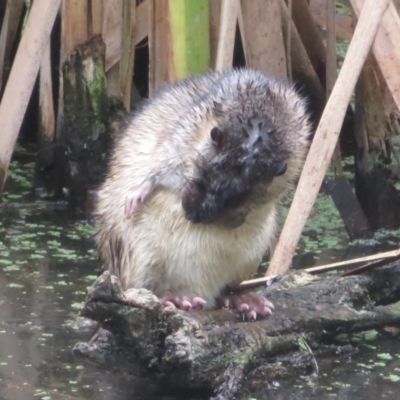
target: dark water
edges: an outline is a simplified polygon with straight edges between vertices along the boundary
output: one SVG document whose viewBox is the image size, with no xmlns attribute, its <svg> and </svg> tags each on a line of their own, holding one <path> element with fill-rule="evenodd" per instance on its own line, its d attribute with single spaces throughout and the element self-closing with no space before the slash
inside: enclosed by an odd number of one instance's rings
<svg viewBox="0 0 400 400">
<path fill-rule="evenodd" d="M 49 210 L 47 205 L 29 202 L 30 185 L 22 178 L 32 172 L 32 164 L 26 164 L 22 170 L 17 164 L 13 164 L 4 200 L 13 203 L 14 207 L 1 206 L 0 215 L 0 400 L 51 399 L 102 399 L 106 400 L 155 399 L 171 400 L 206 399 L 205 395 L 183 394 L 169 394 L 156 388 L 155 380 L 130 377 L 112 371 L 104 370 L 73 357 L 71 351 L 73 344 L 90 339 L 93 327 L 88 321 L 78 317 L 78 311 L 85 298 L 87 289 L 101 272 L 101 267 L 95 256 L 91 239 L 92 230 L 87 221 L 75 221 L 65 209 Z M 397 331 L 388 327 L 387 331 L 376 342 L 359 346 L 359 353 L 351 355 L 338 355 L 329 359 L 317 360 L 320 375 L 300 377 L 294 381 L 273 382 L 269 389 L 252 397 L 258 399 L 323 399 L 327 398 L 352 399 L 398 399 L 400 391 L 400 349 L 398 343 Z"/>
</svg>

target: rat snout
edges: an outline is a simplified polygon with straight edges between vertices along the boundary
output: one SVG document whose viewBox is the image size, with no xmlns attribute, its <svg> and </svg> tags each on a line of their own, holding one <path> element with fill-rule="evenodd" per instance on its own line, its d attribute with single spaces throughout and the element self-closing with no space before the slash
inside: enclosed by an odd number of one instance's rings
<svg viewBox="0 0 400 400">
<path fill-rule="evenodd" d="M 254 118 L 256 119 L 249 120 L 247 125 L 245 126 L 243 130 L 245 134 L 245 146 L 249 152 L 257 154 L 263 150 L 269 149 L 271 146 L 271 140 L 275 132 L 275 127 L 273 123 L 269 119 L 261 118 Z"/>
</svg>

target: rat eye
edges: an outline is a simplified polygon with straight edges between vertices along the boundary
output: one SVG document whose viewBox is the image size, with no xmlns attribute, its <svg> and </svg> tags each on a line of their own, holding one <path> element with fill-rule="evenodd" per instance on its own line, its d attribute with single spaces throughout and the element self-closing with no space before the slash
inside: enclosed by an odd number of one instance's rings
<svg viewBox="0 0 400 400">
<path fill-rule="evenodd" d="M 217 127 L 215 127 L 211 129 L 210 134 L 211 139 L 213 143 L 216 147 L 221 148 L 222 146 L 226 135 L 225 135 L 224 131 L 223 131 Z"/>
<path fill-rule="evenodd" d="M 287 162 L 283 161 L 279 163 L 276 168 L 275 176 L 282 176 L 287 170 Z"/>
</svg>

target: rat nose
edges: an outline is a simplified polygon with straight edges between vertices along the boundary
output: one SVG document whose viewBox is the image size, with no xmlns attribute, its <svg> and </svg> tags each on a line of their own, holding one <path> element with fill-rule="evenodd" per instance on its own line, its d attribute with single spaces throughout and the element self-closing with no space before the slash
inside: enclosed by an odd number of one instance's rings
<svg viewBox="0 0 400 400">
<path fill-rule="evenodd" d="M 247 142 L 247 146 L 246 146 L 249 150 L 257 148 L 261 146 L 268 147 L 268 144 L 270 137 L 275 131 L 274 124 L 270 121 L 266 121 L 259 119 L 248 120 L 248 125 L 244 129 L 246 133 Z"/>
</svg>

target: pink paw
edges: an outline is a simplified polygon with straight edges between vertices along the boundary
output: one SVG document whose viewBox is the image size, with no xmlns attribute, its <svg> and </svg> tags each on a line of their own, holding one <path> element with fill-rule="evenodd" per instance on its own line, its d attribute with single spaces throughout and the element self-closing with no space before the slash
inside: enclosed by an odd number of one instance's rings
<svg viewBox="0 0 400 400">
<path fill-rule="evenodd" d="M 163 307 L 172 307 L 183 310 L 187 311 L 191 309 L 195 309 L 199 310 L 203 308 L 203 306 L 206 302 L 205 300 L 199 297 L 177 296 L 164 296 L 159 299 Z"/>
<path fill-rule="evenodd" d="M 133 191 L 130 195 L 126 197 L 125 202 L 125 212 L 124 210 L 125 219 L 130 219 L 136 212 L 140 204 L 145 202 L 150 195 L 153 191 L 155 186 L 155 178 L 149 178 L 143 182 L 137 190 Z"/>
<path fill-rule="evenodd" d="M 218 300 L 218 304 L 222 307 L 227 308 L 231 308 L 238 311 L 243 320 L 252 321 L 256 320 L 258 316 L 266 317 L 273 313 L 274 308 L 273 304 L 269 301 L 263 296 L 258 294 L 250 293 L 239 293 L 235 294 L 231 294 L 227 296 L 221 296 Z"/>
</svg>

